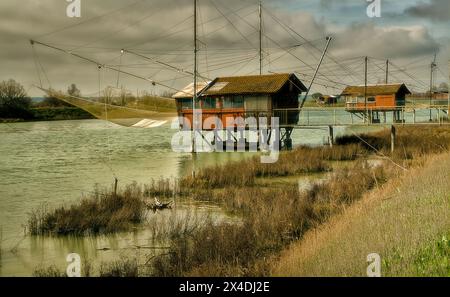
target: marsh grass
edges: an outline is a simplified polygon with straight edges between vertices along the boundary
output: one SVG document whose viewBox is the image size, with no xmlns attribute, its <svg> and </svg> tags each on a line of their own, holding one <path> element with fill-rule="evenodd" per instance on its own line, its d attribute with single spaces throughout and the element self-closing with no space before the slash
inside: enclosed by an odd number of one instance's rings
<svg viewBox="0 0 450 297">
<path fill-rule="evenodd" d="M 206 224 L 188 235 L 176 236 L 171 242 L 168 254 L 153 261 L 153 273 L 157 276 L 181 276 L 185 275 L 206 276 L 205 272 L 214 273 L 207 276 L 245 276 L 268 275 L 268 267 L 258 260 L 278 252 L 285 246 L 293 241 L 301 238 L 306 231 L 321 224 L 353 202 L 361 198 L 363 193 L 385 182 L 387 178 L 387 170 L 381 167 L 373 168 L 364 163 L 357 163 L 354 168 L 340 170 L 332 174 L 331 181 L 315 185 L 309 190 L 300 192 L 297 186 L 293 185 L 282 188 L 260 188 L 254 187 L 230 188 L 225 191 L 216 191 L 210 193 L 215 201 L 221 201 L 228 208 L 240 212 L 243 222 L 236 224 L 223 223 L 218 225 Z"/>
<path fill-rule="evenodd" d="M 113 277 L 115 278 L 120 277 L 139 277 L 139 267 L 138 263 L 136 259 L 125 258 L 113 262 L 107 263 L 101 263 L 99 271 L 99 277 Z"/>
<path fill-rule="evenodd" d="M 159 180 L 152 179 L 150 183 L 144 185 L 144 189 L 143 193 L 145 197 L 171 198 L 175 197 L 176 195 L 180 193 L 180 187 L 179 183 L 177 179 L 163 178 L 157 179 Z"/>
<path fill-rule="evenodd" d="M 88 197 L 84 198 L 78 203 L 68 207 L 64 206 L 53 210 L 49 209 L 48 205 L 43 205 L 29 214 L 27 227 L 28 231 L 31 235 L 78 235 L 108 233 L 127 230 L 130 225 L 141 223 L 144 218 L 146 209 L 143 200 L 142 189 L 134 183 L 126 187 L 121 193 L 115 194 L 111 191 L 105 190 L 101 191 L 97 189 Z"/>
<path fill-rule="evenodd" d="M 41 267 L 35 268 L 35 269 L 32 274 L 33 277 L 48 278 L 61 278 L 66 277 L 68 276 L 57 267 L 53 265 L 51 266 L 45 267 Z"/>
<path fill-rule="evenodd" d="M 272 164 L 263 164 L 259 157 L 254 157 L 248 160 L 230 163 L 220 166 L 216 166 L 205 168 L 200 170 L 195 178 L 188 176 L 183 178 L 180 183 L 183 189 L 201 188 L 206 189 L 232 187 L 241 187 L 254 186 L 257 178 L 283 177 L 302 174 L 311 174 L 331 171 L 331 168 L 325 161 L 350 161 L 367 154 L 360 144 L 348 144 L 350 145 L 336 146 L 332 148 L 325 147 L 321 148 L 300 147 L 290 152 L 281 152 L 278 161 Z"/>
<path fill-rule="evenodd" d="M 360 144 L 366 151 L 373 152 L 374 148 L 383 154 L 399 160 L 409 160 L 418 159 L 427 155 L 448 152 L 450 148 L 450 130 L 448 127 L 430 126 L 408 126 L 406 127 L 397 127 L 396 144 L 396 148 L 392 156 L 391 151 L 390 130 L 384 130 L 380 132 L 356 136 L 355 135 L 339 137 L 336 141 L 338 145 L 343 146 L 351 144 Z"/>
</svg>

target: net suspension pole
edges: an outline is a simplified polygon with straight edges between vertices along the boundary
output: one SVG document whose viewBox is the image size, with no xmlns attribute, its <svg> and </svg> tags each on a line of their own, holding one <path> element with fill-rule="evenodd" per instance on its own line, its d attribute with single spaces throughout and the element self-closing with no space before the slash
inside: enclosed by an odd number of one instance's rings
<svg viewBox="0 0 450 297">
<path fill-rule="evenodd" d="M 198 94 L 197 93 L 197 80 L 198 66 L 197 55 L 198 51 L 197 34 L 197 0 L 194 0 L 194 60 L 193 83 L 193 97 L 192 108 L 193 114 L 192 119 L 193 123 L 192 124 L 192 144 L 193 164 L 192 175 L 195 179 L 196 172 L 196 168 L 195 164 L 196 160 L 196 131 L 198 123 L 196 122 L 198 121 L 196 113 L 196 106 Z"/>
</svg>

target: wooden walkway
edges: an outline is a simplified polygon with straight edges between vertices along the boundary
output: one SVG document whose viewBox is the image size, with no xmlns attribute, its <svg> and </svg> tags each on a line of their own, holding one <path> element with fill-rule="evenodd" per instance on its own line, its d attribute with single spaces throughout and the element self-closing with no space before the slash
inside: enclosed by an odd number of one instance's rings
<svg viewBox="0 0 450 297">
<path fill-rule="evenodd" d="M 302 110 L 294 109 L 278 109 L 273 111 L 273 116 L 279 118 L 280 122 L 280 127 L 287 128 L 300 128 L 330 126 L 379 126 L 402 125 L 450 125 L 449 110 L 449 106 L 415 107 L 406 106 L 408 107 L 387 110 L 379 107 L 373 109 L 361 110 L 351 110 L 344 108 L 325 107 L 321 108 L 303 108 Z"/>
</svg>

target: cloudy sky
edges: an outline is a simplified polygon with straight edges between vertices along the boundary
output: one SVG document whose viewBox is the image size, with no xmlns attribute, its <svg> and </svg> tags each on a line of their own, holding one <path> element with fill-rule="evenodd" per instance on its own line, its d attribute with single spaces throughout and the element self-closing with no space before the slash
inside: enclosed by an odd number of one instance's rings
<svg viewBox="0 0 450 297">
<path fill-rule="evenodd" d="M 22 82 L 32 96 L 41 96 L 43 92 L 31 87 L 35 84 L 65 90 L 70 83 L 76 83 L 84 95 L 89 96 L 108 86 L 123 86 L 131 91 L 160 92 L 178 90 L 191 81 L 191 77 L 186 72 L 192 71 L 193 23 L 193 0 L 81 0 L 81 18 L 69 18 L 66 13 L 68 2 L 64 0 L 2 0 L 0 4 L 0 80 L 12 78 Z M 437 83 L 448 81 L 448 62 L 450 58 L 450 0 L 381 0 L 381 18 L 368 18 L 366 11 L 369 4 L 366 0 L 264 0 L 263 23 L 264 73 L 295 72 L 307 84 L 313 73 L 326 42 L 326 36 L 333 36 L 329 52 L 313 89 L 337 94 L 346 84 L 362 84 L 364 76 L 364 57 L 369 56 L 369 83 L 378 83 L 384 80 L 385 59 L 391 60 L 390 81 L 403 81 L 416 91 L 424 91 L 429 83 L 431 61 L 436 52 L 438 67 L 435 74 Z M 205 79 L 219 76 L 259 74 L 258 0 L 198 0 L 199 62 L 200 73 Z M 98 70 L 97 65 L 37 44 L 31 48 L 29 38 L 63 49 L 117 69 L 135 74 L 143 79 L 132 77 L 109 70 Z M 121 54 L 121 48 L 152 58 L 153 62 L 129 53 Z M 166 63 L 183 70 L 178 71 L 153 61 Z M 152 80 L 167 87 L 154 86 L 144 79 Z"/>
</svg>

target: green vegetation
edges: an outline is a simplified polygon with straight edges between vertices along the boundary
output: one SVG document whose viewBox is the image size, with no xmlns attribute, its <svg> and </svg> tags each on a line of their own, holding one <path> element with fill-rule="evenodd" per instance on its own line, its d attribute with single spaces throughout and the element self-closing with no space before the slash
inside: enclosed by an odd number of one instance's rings
<svg viewBox="0 0 450 297">
<path fill-rule="evenodd" d="M 382 270 L 388 275 L 396 275 L 393 273 L 400 273 L 407 276 L 428 277 L 450 277 L 450 242 L 449 238 L 450 234 L 447 231 L 446 235 L 441 236 L 436 239 L 429 240 L 426 244 L 422 244 L 418 251 L 415 252 L 405 261 L 405 255 L 403 255 L 403 251 L 399 249 L 393 249 L 388 255 L 387 259 L 383 259 L 383 265 Z M 397 267 L 403 267 L 399 272 Z"/>
</svg>

